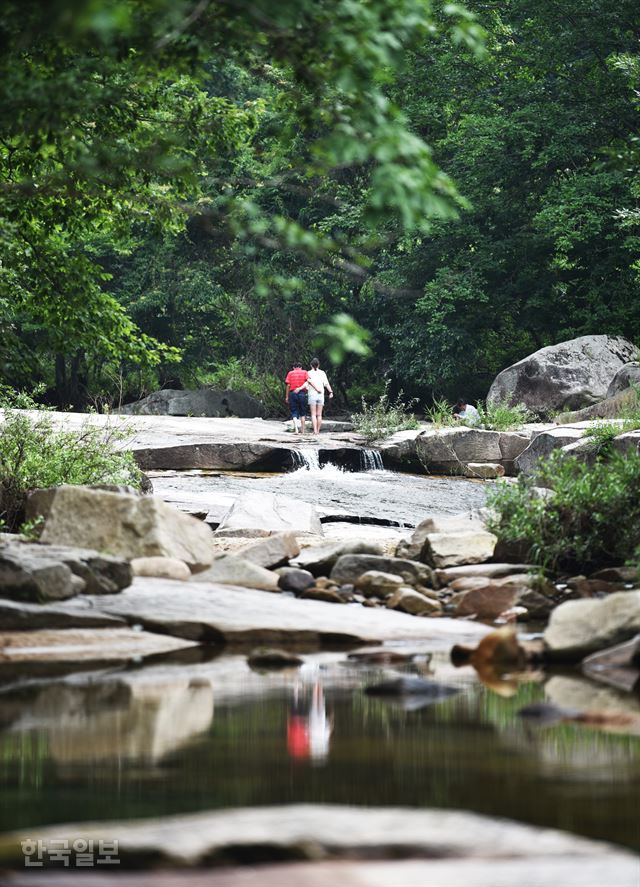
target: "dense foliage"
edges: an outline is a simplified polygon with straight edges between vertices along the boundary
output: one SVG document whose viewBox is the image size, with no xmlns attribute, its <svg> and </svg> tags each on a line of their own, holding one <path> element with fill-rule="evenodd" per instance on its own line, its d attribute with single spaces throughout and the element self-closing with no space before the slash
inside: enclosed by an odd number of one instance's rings
<svg viewBox="0 0 640 887">
<path fill-rule="evenodd" d="M 640 455 L 613 453 L 607 459 L 601 458 L 591 465 L 558 451 L 538 462 L 534 474 L 528 477 L 521 475 L 516 484 L 499 484 L 489 498 L 489 506 L 495 512 L 489 527 L 504 542 L 517 545 L 532 562 L 548 568 L 580 572 L 606 565 L 619 565 L 631 560 L 637 563 L 640 559 L 640 499 L 637 494 L 640 484 Z M 547 488 L 548 496 L 541 492 L 540 488 Z"/>
<path fill-rule="evenodd" d="M 342 400 L 381 395 L 386 381 L 426 401 L 437 395 L 479 397 L 498 370 L 539 346 L 579 334 L 602 331 L 640 337 L 638 167 L 639 10 L 633 0 L 547 0 L 433 5 L 421 0 L 240 0 L 204 3 L 187 0 L 23 0 L 7 0 L 0 11 L 0 378 L 18 388 L 42 381 L 58 404 L 113 403 L 163 384 L 216 384 L 227 375 L 264 391 L 274 387 L 294 357 L 320 356 L 336 363 L 332 380 Z"/>
<path fill-rule="evenodd" d="M 0 440 L 0 528 L 12 531 L 18 529 L 22 519 L 25 497 L 30 490 L 68 484 L 112 484 L 139 487 L 141 476 L 132 453 L 121 448 L 119 444 L 127 435 L 115 428 L 92 426 L 88 419 L 80 431 L 67 432 L 56 427 L 50 414 L 44 411 L 36 414 L 35 418 L 13 410 L 7 410 L 3 418 Z"/>
</svg>

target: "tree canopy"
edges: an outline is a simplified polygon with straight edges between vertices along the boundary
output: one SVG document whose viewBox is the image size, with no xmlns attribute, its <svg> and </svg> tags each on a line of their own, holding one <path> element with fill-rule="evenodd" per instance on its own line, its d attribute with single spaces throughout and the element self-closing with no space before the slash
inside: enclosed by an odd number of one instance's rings
<svg viewBox="0 0 640 887">
<path fill-rule="evenodd" d="M 380 392 L 386 380 L 425 400 L 442 393 L 481 396 L 498 370 L 539 346 L 578 334 L 602 331 L 640 337 L 638 233 L 638 54 L 639 15 L 634 2 L 523 0 L 429 5 L 423 0 L 142 0 L 56 0 L 49 4 L 8 0 L 0 12 L 0 379 L 18 387 L 43 382 L 59 404 L 81 406 L 167 384 L 273 385 L 291 359 L 316 348 L 335 361 L 342 396 Z"/>
</svg>

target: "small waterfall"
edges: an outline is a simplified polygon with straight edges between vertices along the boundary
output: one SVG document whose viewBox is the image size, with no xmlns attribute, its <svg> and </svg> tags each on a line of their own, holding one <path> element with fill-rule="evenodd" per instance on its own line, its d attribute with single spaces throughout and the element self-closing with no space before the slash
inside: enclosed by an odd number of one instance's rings
<svg viewBox="0 0 640 887">
<path fill-rule="evenodd" d="M 312 448 L 296 449 L 298 448 L 292 450 L 292 454 L 294 465 L 296 469 L 306 469 L 310 471 L 320 470 L 319 455 L 319 450 Z"/>
<path fill-rule="evenodd" d="M 365 471 L 384 470 L 383 460 L 380 451 L 368 449 L 363 449 L 360 454 L 361 470 Z"/>
</svg>

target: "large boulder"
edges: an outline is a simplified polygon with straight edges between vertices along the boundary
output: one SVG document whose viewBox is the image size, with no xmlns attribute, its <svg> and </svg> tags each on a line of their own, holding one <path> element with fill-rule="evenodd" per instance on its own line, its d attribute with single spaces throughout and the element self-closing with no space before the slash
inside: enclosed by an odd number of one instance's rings
<svg viewBox="0 0 640 887">
<path fill-rule="evenodd" d="M 427 470 L 436 471 L 446 470 L 455 473 L 464 473 L 466 463 L 492 463 L 501 462 L 500 432 L 464 427 L 452 427 L 434 431 L 430 430 L 417 437 L 415 443 L 417 455 Z"/>
<path fill-rule="evenodd" d="M 619 369 L 611 381 L 607 390 L 606 396 L 609 398 L 619 393 L 632 387 L 640 387 L 640 361 L 631 361 Z"/>
<path fill-rule="evenodd" d="M 550 429 L 535 436 L 529 445 L 515 460 L 515 467 L 519 473 L 528 474 L 532 473 L 539 459 L 550 455 L 554 450 L 559 449 L 580 441 L 584 436 L 586 429 L 568 426 Z"/>
<path fill-rule="evenodd" d="M 40 541 L 52 544 L 77 546 L 128 559 L 153 556 L 174 557 L 185 562 L 193 572 L 204 569 L 213 561 L 214 552 L 211 529 L 199 520 L 177 510 L 156 497 L 144 497 L 77 486 L 62 486 L 33 492 L 28 498 L 26 512 L 28 520 L 42 519 Z"/>
<path fill-rule="evenodd" d="M 638 357 L 638 348 L 625 338 L 602 335 L 584 336 L 541 349 L 499 373 L 491 386 L 487 399 L 489 404 L 506 402 L 512 405 L 522 404 L 535 413 L 543 417 L 556 410 L 576 410 L 602 400 L 607 394 L 609 386 L 618 371 L 626 364 Z"/>
<path fill-rule="evenodd" d="M 137 402 L 123 406 L 119 411 L 124 414 L 186 416 L 220 418 L 233 416 L 239 418 L 263 418 L 267 415 L 264 405 L 246 392 L 229 390 L 219 391 L 207 389 L 189 390 L 164 389 L 153 393 Z"/>
<path fill-rule="evenodd" d="M 592 599 L 569 601 L 559 605 L 552 613 L 550 621 L 544 635 L 545 648 L 548 658 L 559 661 L 578 661 L 592 653 L 627 641 L 640 632 L 640 591 L 624 591 L 611 594 L 602 599 Z"/>
<path fill-rule="evenodd" d="M 218 529 L 245 528 L 254 528 L 284 531 L 304 532 L 323 535 L 323 530 L 315 507 L 303 501 L 283 496 L 277 496 L 270 493 L 253 491 L 238 497 L 223 517 Z"/>
</svg>

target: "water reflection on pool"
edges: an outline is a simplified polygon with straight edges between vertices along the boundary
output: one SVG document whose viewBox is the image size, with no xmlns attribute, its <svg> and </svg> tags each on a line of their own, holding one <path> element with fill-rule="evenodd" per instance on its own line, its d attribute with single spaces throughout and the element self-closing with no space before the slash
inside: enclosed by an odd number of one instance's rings
<svg viewBox="0 0 640 887">
<path fill-rule="evenodd" d="M 249 670 L 244 656 L 224 655 L 204 662 L 198 650 L 169 661 L 43 680 L 0 672 L 0 830 L 54 822 L 152 816 L 224 807 L 302 802 L 459 808 L 565 829 L 638 847 L 637 801 L 640 784 L 640 738 L 608 734 L 567 724 L 542 730 L 525 725 L 515 712 L 523 705 L 545 697 L 544 678 L 533 676 L 507 698 L 479 684 L 470 669 L 453 670 L 443 655 L 429 664 L 419 657 L 413 667 L 461 690 L 457 695 L 427 706 L 403 705 L 364 695 L 363 686 L 389 673 L 388 669 L 365 667 L 347 661 L 345 654 L 331 653 L 308 655 L 302 669 L 263 674 Z M 545 685 L 550 698 L 562 705 L 562 693 L 589 693 L 593 686 L 575 675 L 555 675 Z M 600 704 L 639 706 L 637 701 L 616 699 L 613 691 L 597 689 Z"/>
</svg>

